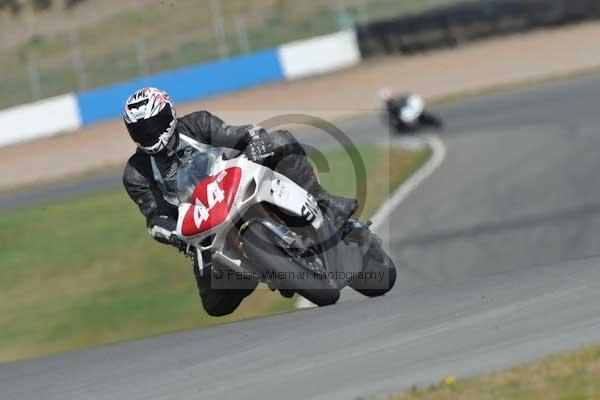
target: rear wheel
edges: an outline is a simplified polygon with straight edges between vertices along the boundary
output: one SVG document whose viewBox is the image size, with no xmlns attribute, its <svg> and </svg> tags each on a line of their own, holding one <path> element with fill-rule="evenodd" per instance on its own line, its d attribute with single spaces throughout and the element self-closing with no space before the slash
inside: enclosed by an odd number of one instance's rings
<svg viewBox="0 0 600 400">
<path fill-rule="evenodd" d="M 383 296 L 392 289 L 396 281 L 397 273 L 393 260 L 385 253 L 378 241 L 371 244 L 371 248 L 367 252 L 365 256 L 364 268 L 361 274 L 359 274 L 355 280 L 351 282 L 349 286 L 363 295 L 370 297 L 376 297 Z"/>
<path fill-rule="evenodd" d="M 302 258 L 296 253 L 298 249 L 291 249 L 259 222 L 253 222 L 246 227 L 242 234 L 242 249 L 244 254 L 256 269 L 258 274 L 273 288 L 287 291 L 292 290 L 318 306 L 324 306 L 336 303 L 341 293 L 334 282 L 329 279 L 318 258 L 312 260 Z"/>
</svg>

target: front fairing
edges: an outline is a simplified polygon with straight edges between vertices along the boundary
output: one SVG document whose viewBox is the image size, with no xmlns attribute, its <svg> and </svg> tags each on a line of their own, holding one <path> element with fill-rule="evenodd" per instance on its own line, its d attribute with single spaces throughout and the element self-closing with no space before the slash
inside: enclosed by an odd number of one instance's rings
<svg viewBox="0 0 600 400">
<path fill-rule="evenodd" d="M 225 237 L 238 219 L 253 205 L 265 203 L 277 207 L 293 216 L 306 218 L 306 231 L 297 231 L 302 235 L 306 234 L 313 238 L 315 243 L 323 243 L 321 256 L 332 278 L 340 288 L 346 286 L 353 273 L 359 272 L 359 266 L 347 264 L 345 250 L 346 246 L 340 237 L 337 229 L 326 215 L 322 213 L 315 201 L 305 190 L 286 177 L 270 169 L 251 162 L 244 158 L 231 160 L 217 160 L 209 175 L 194 185 L 195 181 L 202 178 L 204 168 L 193 168 L 198 162 L 191 162 L 189 168 L 190 172 L 182 175 L 179 181 L 183 201 L 179 207 L 179 214 L 177 230 L 178 235 L 187 242 L 204 251 L 209 250 L 222 256 L 231 257 Z M 187 198 L 193 185 L 194 189 L 191 198 Z M 210 196 L 216 199 L 211 205 Z"/>
</svg>

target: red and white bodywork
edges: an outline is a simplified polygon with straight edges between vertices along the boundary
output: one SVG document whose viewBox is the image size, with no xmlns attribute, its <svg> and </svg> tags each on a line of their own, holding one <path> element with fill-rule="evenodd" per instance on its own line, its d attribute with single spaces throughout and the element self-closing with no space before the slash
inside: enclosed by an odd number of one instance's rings
<svg viewBox="0 0 600 400">
<path fill-rule="evenodd" d="M 193 148 L 177 157 L 179 164 L 175 174 L 168 175 L 168 182 L 161 183 L 167 190 L 165 199 L 178 207 L 178 220 L 175 234 L 188 244 L 195 253 L 201 276 L 208 265 L 207 256 L 211 256 L 211 265 L 217 268 L 224 267 L 237 273 L 251 273 L 252 279 L 265 283 L 273 290 L 280 290 L 287 295 L 296 293 L 321 306 L 333 304 L 339 299 L 341 289 L 348 285 L 366 296 L 375 297 L 388 293 L 395 281 L 395 268 L 391 260 L 380 247 L 378 239 L 368 231 L 368 227 L 355 220 L 349 220 L 345 227 L 346 237 L 342 237 L 338 229 L 322 212 L 313 196 L 290 179 L 271 169 L 250 161 L 244 155 L 231 159 L 224 158 L 222 151 L 202 144 L 182 135 L 181 139 Z"/>
<path fill-rule="evenodd" d="M 213 255 L 229 261 L 239 265 L 239 260 L 233 260 L 224 253 L 225 237 L 248 208 L 259 203 L 271 204 L 297 217 L 305 217 L 317 230 L 323 223 L 323 215 L 312 195 L 288 178 L 277 172 L 253 162 L 243 156 L 225 161 L 221 155 L 207 173 L 208 177 L 197 183 L 189 200 L 179 204 L 176 234 L 186 242 L 200 251 L 210 250 Z"/>
</svg>

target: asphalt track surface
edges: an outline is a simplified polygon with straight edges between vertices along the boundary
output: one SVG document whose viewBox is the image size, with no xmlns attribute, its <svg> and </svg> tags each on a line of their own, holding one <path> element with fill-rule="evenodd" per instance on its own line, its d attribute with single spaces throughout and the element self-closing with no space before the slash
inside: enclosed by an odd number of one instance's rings
<svg viewBox="0 0 600 400">
<path fill-rule="evenodd" d="M 2 399 L 86 399 L 275 398 L 298 399 L 349 399 L 404 390 L 412 386 L 436 383 L 448 375 L 462 377 L 499 369 L 600 340 L 600 187 L 598 178 L 600 145 L 598 101 L 600 77 L 587 77 L 447 104 L 436 109 L 449 124 L 442 136 L 447 148 L 446 162 L 393 212 L 382 234 L 399 268 L 399 283 L 386 297 L 372 300 L 354 296 L 338 305 L 129 342 L 0 366 L 0 391 Z M 372 133 L 381 129 L 377 119 L 367 119 L 343 126 L 354 140 L 373 141 Z"/>
</svg>

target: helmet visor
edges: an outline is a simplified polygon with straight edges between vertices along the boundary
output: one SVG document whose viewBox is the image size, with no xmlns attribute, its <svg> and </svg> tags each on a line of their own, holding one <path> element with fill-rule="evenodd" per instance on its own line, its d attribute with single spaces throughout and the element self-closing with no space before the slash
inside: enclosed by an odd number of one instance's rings
<svg viewBox="0 0 600 400">
<path fill-rule="evenodd" d="M 143 148 L 151 148 L 159 143 L 162 135 L 174 129 L 174 124 L 171 126 L 174 120 L 174 117 L 170 106 L 166 105 L 158 114 L 150 118 L 137 121 L 136 123 L 127 124 L 128 131 L 133 141 Z"/>
</svg>

